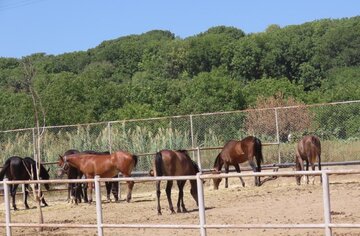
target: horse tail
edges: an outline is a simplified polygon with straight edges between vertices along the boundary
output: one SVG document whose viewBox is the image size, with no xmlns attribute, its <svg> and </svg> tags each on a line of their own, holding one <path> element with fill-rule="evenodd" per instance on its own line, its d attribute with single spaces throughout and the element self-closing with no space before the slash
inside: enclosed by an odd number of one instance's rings
<svg viewBox="0 0 360 236">
<path fill-rule="evenodd" d="M 321 146 L 320 139 L 318 137 L 314 136 L 311 137 L 311 142 L 316 146 L 317 150 L 318 167 L 320 171 L 321 169 Z"/>
<path fill-rule="evenodd" d="M 157 152 L 155 158 L 155 162 L 156 176 L 162 176 L 163 174 L 163 170 L 162 172 L 163 166 L 163 164 L 161 151 L 159 152 Z"/>
<path fill-rule="evenodd" d="M 262 144 L 260 140 L 260 139 L 255 137 L 255 156 L 257 163 L 258 172 L 262 171 L 261 170 L 261 168 L 260 164 L 264 162 L 263 158 L 262 149 Z"/>
<path fill-rule="evenodd" d="M 7 171 L 10 166 L 10 159 L 8 159 L 5 163 L 1 171 L 0 172 L 0 180 L 1 182 L 4 178 Z"/>
</svg>

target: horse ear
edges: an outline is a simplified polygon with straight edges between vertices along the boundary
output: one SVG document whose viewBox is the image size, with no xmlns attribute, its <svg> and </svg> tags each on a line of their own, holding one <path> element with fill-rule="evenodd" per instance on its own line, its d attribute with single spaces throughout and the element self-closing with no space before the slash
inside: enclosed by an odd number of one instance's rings
<svg viewBox="0 0 360 236">
<path fill-rule="evenodd" d="M 50 172 L 50 166 L 47 170 L 47 172 Z"/>
<path fill-rule="evenodd" d="M 61 155 L 59 155 L 59 157 L 62 161 L 63 160 L 63 156 Z"/>
</svg>

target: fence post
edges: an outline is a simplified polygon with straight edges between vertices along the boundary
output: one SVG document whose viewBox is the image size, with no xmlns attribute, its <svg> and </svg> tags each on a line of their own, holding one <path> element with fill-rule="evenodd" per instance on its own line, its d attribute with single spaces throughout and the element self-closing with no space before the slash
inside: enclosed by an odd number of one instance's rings
<svg viewBox="0 0 360 236">
<path fill-rule="evenodd" d="M 194 140 L 193 125 L 193 117 L 192 119 L 193 115 L 188 116 L 190 117 L 190 125 L 191 139 L 191 143 L 193 149 L 194 147 Z"/>
<path fill-rule="evenodd" d="M 201 173 L 202 173 L 201 158 L 200 153 L 200 149 L 201 148 L 197 147 L 197 160 L 200 174 Z"/>
<path fill-rule="evenodd" d="M 8 179 L 6 177 L 3 181 L 4 194 L 5 210 L 5 216 L 6 230 L 6 234 L 7 236 L 11 236 L 12 235 L 10 223 L 11 221 L 10 207 L 9 194 L 9 188 L 7 183 Z"/>
<path fill-rule="evenodd" d="M 275 117 L 276 131 L 276 136 L 278 147 L 278 163 L 280 164 L 281 162 L 280 147 L 279 129 L 278 115 L 277 108 L 274 109 L 275 113 Z"/>
<path fill-rule="evenodd" d="M 107 123 L 108 133 L 108 147 L 109 145 L 108 149 L 111 154 L 112 151 L 112 143 L 111 128 L 111 123 L 109 122 Z"/>
<path fill-rule="evenodd" d="M 326 172 L 322 171 L 321 177 L 322 177 L 323 196 L 324 211 L 325 235 L 327 236 L 331 236 L 332 234 L 332 230 L 329 226 L 329 225 L 331 222 L 331 214 L 330 199 L 329 184 L 329 180 L 328 175 Z"/>
<path fill-rule="evenodd" d="M 206 222 L 205 213 L 204 196 L 203 185 L 203 180 L 200 178 L 201 174 L 202 173 L 197 173 L 196 178 L 197 184 L 198 202 L 199 215 L 200 227 L 200 234 L 201 236 L 205 236 L 207 235 L 205 226 Z"/>
<path fill-rule="evenodd" d="M 96 208 L 97 214 L 96 212 L 97 218 L 97 226 L 98 236 L 103 236 L 103 230 L 102 223 L 103 219 L 102 214 L 101 195 L 100 183 L 99 179 L 101 178 L 97 175 L 94 180 L 95 184 L 95 190 L 96 204 Z"/>
</svg>

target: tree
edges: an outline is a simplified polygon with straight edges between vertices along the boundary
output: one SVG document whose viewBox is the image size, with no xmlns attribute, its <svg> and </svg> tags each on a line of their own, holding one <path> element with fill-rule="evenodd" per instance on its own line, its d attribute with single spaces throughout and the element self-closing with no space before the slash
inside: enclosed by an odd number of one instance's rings
<svg viewBox="0 0 360 236">
<path fill-rule="evenodd" d="M 36 91 L 33 86 L 33 81 L 36 75 L 36 69 L 32 64 L 30 58 L 24 58 L 22 61 L 24 80 L 26 91 L 30 94 L 32 101 L 33 107 L 33 111 L 35 126 L 35 149 L 34 158 L 37 164 L 36 167 L 36 173 L 32 173 L 37 175 L 37 180 L 41 179 L 40 178 L 41 153 L 41 138 L 45 130 L 45 112 L 42 105 L 41 99 Z M 41 194 L 41 188 L 40 184 L 37 184 L 37 193 L 35 188 L 33 185 L 33 190 L 34 198 L 36 201 L 39 214 L 39 223 L 42 224 L 44 223 L 43 213 L 41 207 L 41 200 L 43 196 Z M 42 227 L 40 227 L 38 231 L 43 231 Z M 40 122 L 42 123 L 40 128 Z M 39 120 L 42 119 L 42 122 Z"/>
<path fill-rule="evenodd" d="M 289 134 L 293 132 L 298 133 L 306 132 L 311 126 L 312 115 L 311 114 L 302 102 L 297 101 L 291 97 L 286 97 L 280 92 L 274 96 L 265 98 L 266 97 L 259 97 L 253 110 L 249 110 L 246 122 L 246 127 L 249 133 L 254 134 L 263 135 L 269 137 L 276 137 L 276 133 L 277 129 L 276 124 L 276 117 L 278 122 L 279 135 L 280 141 L 286 141 Z M 280 109 L 275 109 L 278 107 L 287 107 L 290 106 L 295 106 L 294 108 Z"/>
</svg>

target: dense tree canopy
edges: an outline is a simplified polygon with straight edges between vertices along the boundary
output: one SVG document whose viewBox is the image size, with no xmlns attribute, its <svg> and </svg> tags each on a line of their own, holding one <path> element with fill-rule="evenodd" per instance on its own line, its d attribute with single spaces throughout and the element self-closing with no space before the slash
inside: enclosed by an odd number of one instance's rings
<svg viewBox="0 0 360 236">
<path fill-rule="evenodd" d="M 300 103 L 306 104 L 360 99 L 360 17 L 333 20 L 325 19 L 282 28 L 277 25 L 270 25 L 264 32 L 248 34 L 234 27 L 218 26 L 210 28 L 206 31 L 184 39 L 175 36 L 171 31 L 155 30 L 139 35 L 131 35 L 103 42 L 98 46 L 89 50 L 55 55 L 39 53 L 27 56 L 26 60 L 31 60 L 36 69 L 34 84 L 44 104 L 47 118 L 47 125 L 56 125 L 124 119 L 187 114 L 192 113 L 237 110 L 255 106 L 259 97 L 272 97 L 280 92 L 285 98 L 294 98 Z M 0 58 L 0 130 L 33 126 L 31 100 L 23 91 L 21 62 L 26 58 Z"/>
</svg>

